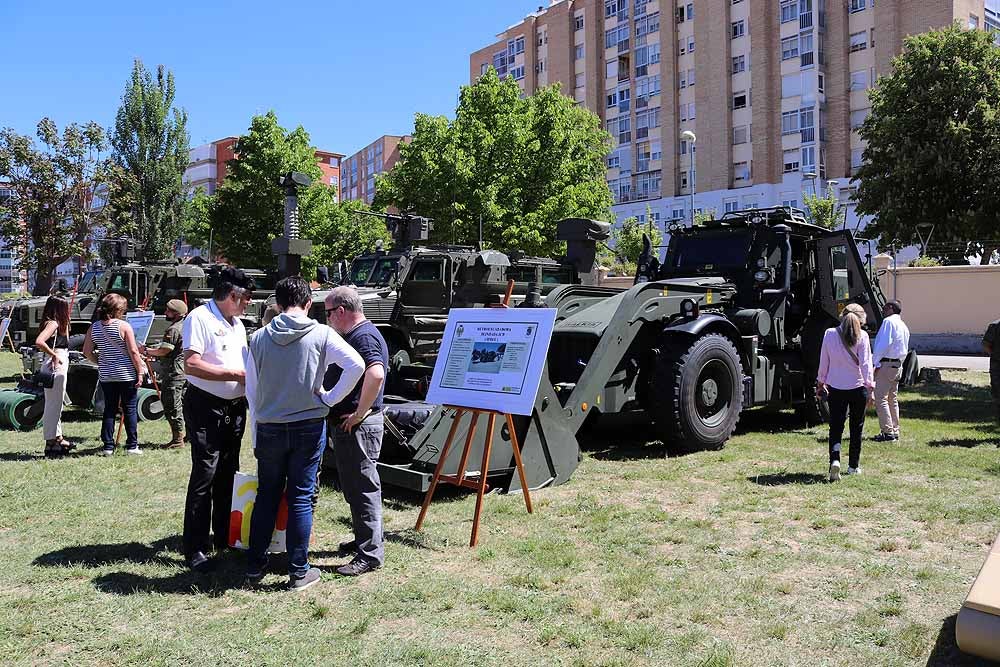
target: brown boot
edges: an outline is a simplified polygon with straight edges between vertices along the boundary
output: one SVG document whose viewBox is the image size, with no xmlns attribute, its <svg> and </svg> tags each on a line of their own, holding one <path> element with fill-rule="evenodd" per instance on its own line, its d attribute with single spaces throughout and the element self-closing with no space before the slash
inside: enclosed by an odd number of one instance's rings
<svg viewBox="0 0 1000 667">
<path fill-rule="evenodd" d="M 170 449 L 174 449 L 182 447 L 184 443 L 184 433 L 179 429 L 171 425 L 172 437 L 171 441 L 165 444 L 164 447 Z"/>
</svg>

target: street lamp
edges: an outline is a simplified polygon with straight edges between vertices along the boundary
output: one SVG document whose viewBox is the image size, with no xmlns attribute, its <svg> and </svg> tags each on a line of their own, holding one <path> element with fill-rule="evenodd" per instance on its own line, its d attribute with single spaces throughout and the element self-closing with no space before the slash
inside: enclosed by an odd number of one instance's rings
<svg viewBox="0 0 1000 667">
<path fill-rule="evenodd" d="M 681 139 L 686 141 L 690 144 L 689 149 L 689 184 L 691 225 L 694 226 L 694 197 L 695 191 L 694 168 L 694 155 L 697 138 L 694 132 L 686 129 L 681 135 Z"/>
<path fill-rule="evenodd" d="M 801 175 L 804 181 L 808 180 L 810 182 L 812 189 L 812 193 L 814 197 L 817 196 L 816 185 L 816 179 L 818 178 L 818 174 L 814 172 L 806 172 Z"/>
</svg>

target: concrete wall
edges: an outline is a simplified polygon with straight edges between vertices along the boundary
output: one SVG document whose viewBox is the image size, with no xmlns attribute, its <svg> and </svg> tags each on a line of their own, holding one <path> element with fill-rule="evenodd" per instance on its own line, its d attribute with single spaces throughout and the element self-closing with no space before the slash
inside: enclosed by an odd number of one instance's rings
<svg viewBox="0 0 1000 667">
<path fill-rule="evenodd" d="M 980 340 L 988 324 L 1000 316 L 1000 265 L 981 266 L 899 267 L 893 270 L 891 257 L 880 254 L 875 260 L 876 269 L 888 269 L 880 278 L 880 285 L 887 299 L 899 299 L 903 306 L 903 318 L 910 329 L 913 346 L 923 353 L 981 353 Z"/>
</svg>

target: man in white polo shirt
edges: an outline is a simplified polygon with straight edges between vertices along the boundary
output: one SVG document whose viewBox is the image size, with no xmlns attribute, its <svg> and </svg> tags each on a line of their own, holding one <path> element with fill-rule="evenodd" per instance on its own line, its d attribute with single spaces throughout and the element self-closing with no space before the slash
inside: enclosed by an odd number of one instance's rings
<svg viewBox="0 0 1000 667">
<path fill-rule="evenodd" d="M 192 468 L 187 493 L 184 518 L 183 546 L 186 563 L 195 571 L 209 571 L 213 565 L 206 554 L 213 545 L 217 553 L 228 547 L 228 531 L 234 475 L 238 468 L 240 447 L 246 423 L 245 376 L 243 353 L 248 344 L 245 329 L 239 318 L 244 312 L 252 296 L 253 282 L 243 271 L 228 266 L 221 272 L 211 300 L 190 312 L 183 326 L 185 372 L 188 385 L 183 407 L 185 423 L 191 448 Z"/>
</svg>

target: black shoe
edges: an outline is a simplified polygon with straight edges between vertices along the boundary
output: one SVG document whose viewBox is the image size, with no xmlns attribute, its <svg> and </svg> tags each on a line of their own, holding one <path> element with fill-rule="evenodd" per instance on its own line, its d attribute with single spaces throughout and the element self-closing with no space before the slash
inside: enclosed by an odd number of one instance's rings
<svg viewBox="0 0 1000 667">
<path fill-rule="evenodd" d="M 880 433 L 871 439 L 876 442 L 887 442 L 894 441 L 898 440 L 898 436 L 893 434 L 888 434 Z"/>
<path fill-rule="evenodd" d="M 256 571 L 248 571 L 245 573 L 243 583 L 244 587 L 256 587 L 260 585 L 266 575 L 267 570 L 266 566 Z"/>
<path fill-rule="evenodd" d="M 376 570 L 381 566 L 379 563 L 362 558 L 358 556 L 348 563 L 334 569 L 336 573 L 343 576 L 356 576 Z"/>
<path fill-rule="evenodd" d="M 205 573 L 213 571 L 215 566 L 213 561 L 207 557 L 204 553 L 199 551 L 194 553 L 186 559 L 186 563 L 191 570 L 200 573 Z"/>
<path fill-rule="evenodd" d="M 358 550 L 358 546 L 356 540 L 351 539 L 353 540 L 342 542 L 338 545 L 338 554 L 346 555 L 349 554 L 356 554 Z"/>
</svg>

